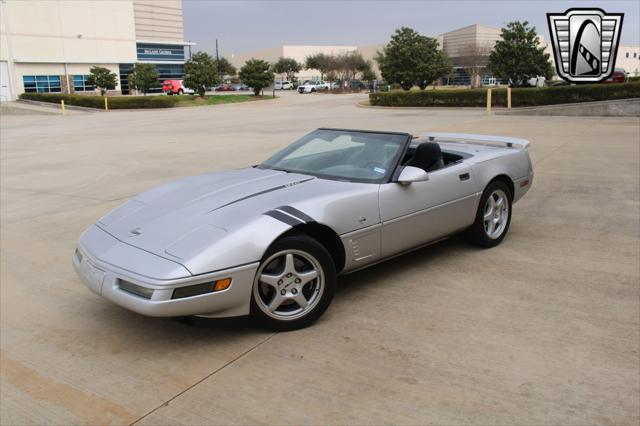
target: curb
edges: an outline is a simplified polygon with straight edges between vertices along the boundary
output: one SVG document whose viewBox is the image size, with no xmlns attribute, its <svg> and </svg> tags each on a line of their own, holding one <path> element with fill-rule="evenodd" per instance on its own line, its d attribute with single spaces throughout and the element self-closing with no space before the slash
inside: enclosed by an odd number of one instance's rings
<svg viewBox="0 0 640 426">
<path fill-rule="evenodd" d="M 55 109 L 60 110 L 60 104 L 58 103 L 47 102 L 28 100 L 23 99 L 19 99 L 15 101 L 27 105 L 33 105 L 38 106 L 47 107 L 51 109 Z M 88 112 L 106 112 L 102 109 L 100 109 L 78 106 L 65 104 L 65 109 L 77 111 Z"/>
<path fill-rule="evenodd" d="M 371 105 L 366 101 L 361 101 L 355 105 L 360 108 L 376 109 L 387 110 L 458 110 L 481 111 L 485 111 L 487 107 L 457 107 L 453 106 L 449 107 L 437 106 L 429 107 L 407 106 L 381 106 Z M 506 110 L 506 108 L 498 106 L 493 106 L 491 111 L 499 111 Z"/>
<path fill-rule="evenodd" d="M 640 98 L 626 98 L 600 101 L 547 105 L 515 108 L 511 110 L 503 110 L 496 113 L 499 115 L 520 115 L 524 116 L 528 115 L 537 116 L 567 116 L 600 117 L 638 117 L 640 110 Z"/>
</svg>

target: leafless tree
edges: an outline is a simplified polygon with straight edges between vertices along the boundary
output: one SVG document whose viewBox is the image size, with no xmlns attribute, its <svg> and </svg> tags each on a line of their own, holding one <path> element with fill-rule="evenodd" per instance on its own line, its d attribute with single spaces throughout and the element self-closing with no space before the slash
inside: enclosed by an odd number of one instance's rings
<svg viewBox="0 0 640 426">
<path fill-rule="evenodd" d="M 490 54 L 493 49 L 490 45 L 480 45 L 470 44 L 459 49 L 457 56 L 453 58 L 454 65 L 463 69 L 470 76 L 472 88 L 480 86 L 481 82 L 481 75 L 485 70 L 488 63 L 488 59 Z"/>
</svg>

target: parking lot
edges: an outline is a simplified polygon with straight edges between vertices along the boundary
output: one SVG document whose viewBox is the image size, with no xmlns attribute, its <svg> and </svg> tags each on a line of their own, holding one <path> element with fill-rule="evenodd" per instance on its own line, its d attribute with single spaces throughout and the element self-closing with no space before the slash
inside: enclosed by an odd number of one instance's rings
<svg viewBox="0 0 640 426">
<path fill-rule="evenodd" d="M 487 116 L 484 111 L 469 109 L 374 109 L 355 106 L 366 96 L 281 93 L 280 99 L 240 104 L 147 111 L 118 111 L 56 115 L 3 116 L 1 126 L 1 383 L 0 424 L 389 424 L 630 424 L 640 422 L 640 193 L 640 118 Z M 317 126 L 418 132 L 432 130 L 508 135 L 529 139 L 536 176 L 532 190 L 514 208 L 510 233 L 501 245 L 488 251 L 471 247 L 458 237 L 342 278 L 332 306 L 314 326 L 296 332 L 276 333 L 258 328 L 246 320 L 196 320 L 193 324 L 139 316 L 99 298 L 83 286 L 70 266 L 74 245 L 82 231 L 101 216 L 138 192 L 182 176 L 255 164 Z"/>
</svg>

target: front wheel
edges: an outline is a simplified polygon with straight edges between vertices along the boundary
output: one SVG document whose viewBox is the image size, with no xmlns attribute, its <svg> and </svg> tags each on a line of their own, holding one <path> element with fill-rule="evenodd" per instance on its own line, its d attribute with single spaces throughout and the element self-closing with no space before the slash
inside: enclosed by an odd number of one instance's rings
<svg viewBox="0 0 640 426">
<path fill-rule="evenodd" d="M 510 189 L 504 182 L 498 181 L 494 181 L 487 186 L 482 195 L 478 208 L 475 221 L 468 232 L 468 236 L 471 242 L 480 246 L 489 248 L 499 245 L 506 235 L 510 225 L 512 206 L 512 198 Z"/>
<path fill-rule="evenodd" d="M 306 327 L 319 318 L 328 307 L 332 300 L 337 279 L 333 260 L 323 245 L 308 236 L 301 235 L 286 237 L 275 242 L 265 255 L 258 269 L 254 280 L 251 303 L 251 316 L 267 327 L 281 331 L 293 330 Z"/>
<path fill-rule="evenodd" d="M 183 95 L 184 93 L 185 92 L 181 89 L 179 89 L 178 94 L 179 95 Z"/>
</svg>

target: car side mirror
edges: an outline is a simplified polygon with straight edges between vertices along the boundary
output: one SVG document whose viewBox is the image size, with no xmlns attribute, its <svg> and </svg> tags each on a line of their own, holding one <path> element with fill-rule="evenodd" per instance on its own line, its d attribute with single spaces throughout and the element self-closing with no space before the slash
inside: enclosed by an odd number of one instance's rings
<svg viewBox="0 0 640 426">
<path fill-rule="evenodd" d="M 423 169 L 411 166 L 405 166 L 399 176 L 398 181 L 400 184 L 407 185 L 416 182 L 427 181 L 429 178 L 428 173 Z"/>
</svg>

